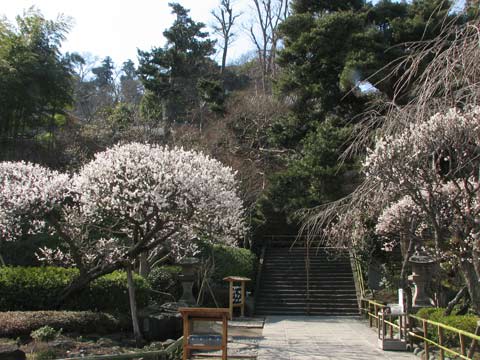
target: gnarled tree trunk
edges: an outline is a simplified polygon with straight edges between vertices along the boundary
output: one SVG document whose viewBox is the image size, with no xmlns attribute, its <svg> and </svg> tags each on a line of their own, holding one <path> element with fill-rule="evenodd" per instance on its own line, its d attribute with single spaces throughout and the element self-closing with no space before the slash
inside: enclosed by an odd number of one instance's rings
<svg viewBox="0 0 480 360">
<path fill-rule="evenodd" d="M 135 287 L 133 279 L 133 274 L 132 269 L 130 264 L 126 266 L 127 275 L 128 289 L 130 305 L 134 335 L 137 347 L 141 346 L 143 342 L 143 337 L 139 326 L 137 310 L 135 294 Z"/>
<path fill-rule="evenodd" d="M 472 264 L 466 260 L 460 262 L 460 268 L 465 281 L 466 286 L 470 295 L 473 310 L 474 310 L 477 315 L 480 315 L 480 282 L 476 272 Z"/>
</svg>

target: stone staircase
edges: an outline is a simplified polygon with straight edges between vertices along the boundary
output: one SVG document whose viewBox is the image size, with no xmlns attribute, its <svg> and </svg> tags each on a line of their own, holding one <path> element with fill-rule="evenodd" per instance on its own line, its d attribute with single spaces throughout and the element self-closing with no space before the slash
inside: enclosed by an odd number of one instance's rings
<svg viewBox="0 0 480 360">
<path fill-rule="evenodd" d="M 307 296 L 306 247 L 283 247 L 267 249 L 263 266 L 259 291 L 256 297 L 256 315 L 343 315 L 348 316 L 359 315 L 359 311 L 354 280 L 348 251 L 337 249 L 310 249 L 310 282 L 309 301 Z"/>
</svg>

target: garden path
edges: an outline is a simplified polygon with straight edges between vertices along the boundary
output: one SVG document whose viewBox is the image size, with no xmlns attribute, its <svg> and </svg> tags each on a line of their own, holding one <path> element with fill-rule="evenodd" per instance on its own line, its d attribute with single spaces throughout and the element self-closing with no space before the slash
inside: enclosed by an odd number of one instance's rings
<svg viewBox="0 0 480 360">
<path fill-rule="evenodd" d="M 263 338 L 259 341 L 258 360 L 331 360 L 335 359 L 368 360 L 375 360 L 379 359 L 396 360 L 407 359 L 411 360 L 418 359 L 414 354 L 406 352 L 389 352 L 380 350 L 377 346 L 377 335 L 365 322 L 353 317 L 305 316 L 267 316 L 263 332 Z"/>
</svg>

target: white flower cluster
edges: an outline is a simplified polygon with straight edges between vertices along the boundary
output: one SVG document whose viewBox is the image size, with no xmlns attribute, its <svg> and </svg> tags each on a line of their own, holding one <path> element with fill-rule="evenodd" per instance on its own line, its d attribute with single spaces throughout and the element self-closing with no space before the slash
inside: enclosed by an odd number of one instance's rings
<svg viewBox="0 0 480 360">
<path fill-rule="evenodd" d="M 95 222 L 114 219 L 120 224 L 121 230 L 129 239 L 134 239 L 136 232 L 145 235 L 158 224 L 163 224 L 151 240 L 152 241 L 176 228 L 175 234 L 169 236 L 170 248 L 187 247 L 187 242 L 200 236 L 205 236 L 213 240 L 233 245 L 245 232 L 242 203 L 236 192 L 236 184 L 233 171 L 215 160 L 196 152 L 176 148 L 170 149 L 136 143 L 126 145 L 118 146 L 98 154 L 93 161 L 82 168 L 73 180 L 76 191 L 81 194 L 82 213 L 87 215 Z"/>
<path fill-rule="evenodd" d="M 457 109 L 450 109 L 446 114 L 438 113 L 425 122 L 413 124 L 400 135 L 377 139 L 375 149 L 370 150 L 363 167 L 367 177 L 379 181 L 385 185 L 392 186 L 394 191 L 414 186 L 421 191 L 429 184 L 439 182 L 439 167 L 443 164 L 446 168 L 447 175 L 456 176 L 460 169 L 470 170 L 473 161 L 477 158 L 477 171 L 480 146 L 480 107 L 475 107 L 463 112 Z"/>
<path fill-rule="evenodd" d="M 219 162 L 200 153 L 137 143 L 118 145 L 99 154 L 71 177 L 35 165 L 22 163 L 0 163 L 0 222 L 1 236 L 11 239 L 19 235 L 24 222 L 17 224 L 16 217 L 21 213 L 23 220 L 32 225 L 34 220 L 42 220 L 69 239 L 67 246 L 72 254 L 76 253 L 86 265 L 102 261 L 111 262 L 128 257 L 133 248 L 154 250 L 156 246 L 167 246 L 181 255 L 182 250 L 193 252 L 192 240 L 199 237 L 207 237 L 213 241 L 234 244 L 243 236 L 246 230 L 242 203 L 236 192 L 235 173 Z M 40 257 L 55 260 L 63 258 L 57 250 L 48 251 L 44 249 Z M 77 258 L 64 255 L 65 261 Z"/>
<path fill-rule="evenodd" d="M 45 215 L 52 211 L 64 201 L 68 198 L 70 183 L 69 176 L 45 168 L 41 166 L 23 162 L 0 162 L 0 236 L 5 239 L 11 240 L 23 233 L 33 233 L 43 229 Z"/>
<path fill-rule="evenodd" d="M 436 230 L 442 237 L 446 244 L 450 238 L 450 249 L 445 250 L 461 259 L 468 258 L 471 254 L 475 236 L 479 233 L 480 204 L 480 107 L 473 107 L 463 111 L 454 108 L 443 114 L 436 114 L 426 122 L 414 124 L 397 136 L 378 139 L 375 149 L 370 151 L 364 165 L 366 176 L 386 192 L 390 203 L 380 216 L 376 228 L 376 233 L 387 238 L 386 248 L 390 248 L 395 242 L 391 240 L 402 233 L 421 238 L 425 232 L 431 236 L 435 224 Z"/>
</svg>

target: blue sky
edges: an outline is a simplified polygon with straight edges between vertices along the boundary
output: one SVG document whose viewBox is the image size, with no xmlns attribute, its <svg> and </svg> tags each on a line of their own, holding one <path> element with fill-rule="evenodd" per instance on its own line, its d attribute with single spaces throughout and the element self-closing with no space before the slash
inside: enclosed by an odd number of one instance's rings
<svg viewBox="0 0 480 360">
<path fill-rule="evenodd" d="M 168 1 L 175 1 L 180 3 L 186 8 L 191 9 L 190 15 L 196 21 L 203 21 L 207 26 L 213 24 L 213 18 L 210 11 L 218 6 L 220 0 L 0 0 L 0 16 L 5 15 L 9 20 L 13 21 L 15 16 L 32 6 L 38 8 L 48 19 L 55 19 L 59 13 L 69 16 L 74 20 L 72 29 L 63 45 L 63 51 L 86 53 L 90 53 L 101 59 L 106 56 L 111 56 L 117 65 L 128 59 L 136 60 L 137 54 L 137 48 L 148 50 L 154 46 L 162 46 L 165 42 L 162 32 L 172 24 L 173 17 L 168 6 Z M 250 26 L 252 10 L 252 0 L 233 0 L 235 9 L 244 13 L 238 20 L 237 29 L 238 37 L 232 47 L 228 59 L 231 61 L 250 51 L 254 48 L 247 33 L 243 28 Z"/>
</svg>

